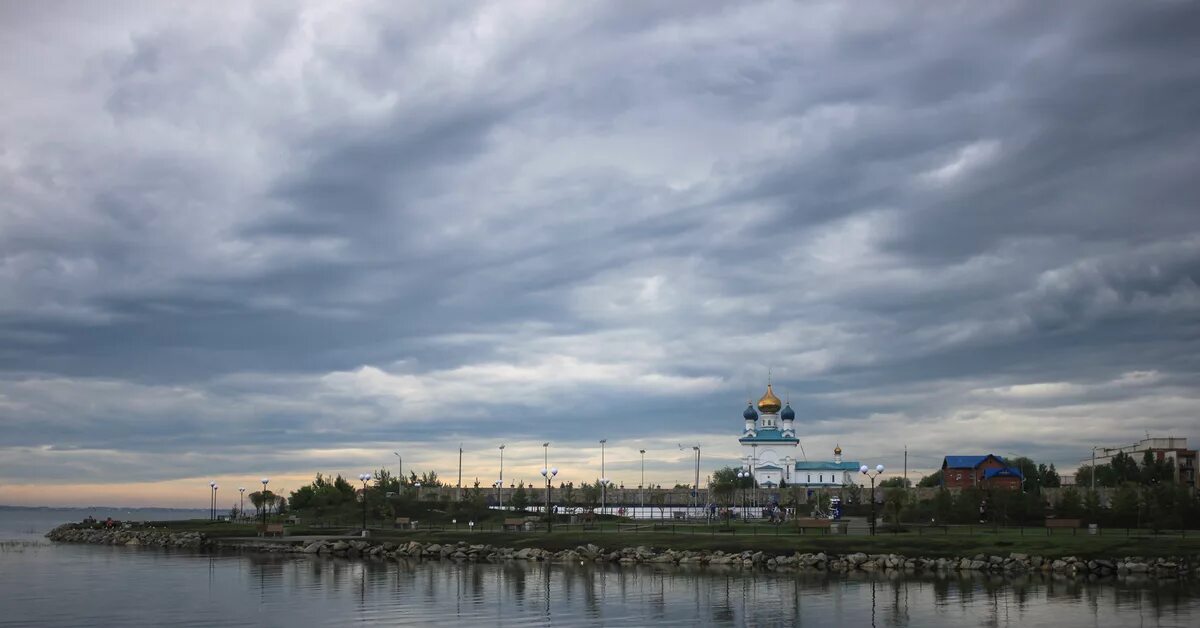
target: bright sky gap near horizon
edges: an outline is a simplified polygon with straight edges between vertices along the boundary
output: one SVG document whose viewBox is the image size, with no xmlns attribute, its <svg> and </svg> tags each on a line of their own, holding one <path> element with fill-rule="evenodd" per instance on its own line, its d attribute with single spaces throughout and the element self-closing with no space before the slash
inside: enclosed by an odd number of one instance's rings
<svg viewBox="0 0 1200 628">
<path fill-rule="evenodd" d="M 736 462 L 744 402 L 762 394 L 770 368 L 777 392 L 789 398 L 807 456 L 824 458 L 838 442 L 850 458 L 900 471 L 905 443 L 914 480 L 950 454 L 1021 454 L 1071 471 L 1094 445 L 1121 445 L 1149 435 L 1200 438 L 1200 123 L 1200 4 L 1191 2 L 981 3 L 838 2 L 146 3 L 141 2 L 0 4 L 0 321 L 0 504 L 207 506 L 209 479 L 222 484 L 222 505 L 264 475 L 288 491 L 320 472 L 354 475 L 397 463 L 453 479 L 462 442 L 465 483 L 494 480 L 504 442 L 506 479 L 537 481 L 545 441 L 564 481 L 598 478 L 603 437 L 608 477 L 636 486 L 642 447 L 651 483 L 690 482 L 693 444 L 701 444 L 705 472 Z"/>
</svg>

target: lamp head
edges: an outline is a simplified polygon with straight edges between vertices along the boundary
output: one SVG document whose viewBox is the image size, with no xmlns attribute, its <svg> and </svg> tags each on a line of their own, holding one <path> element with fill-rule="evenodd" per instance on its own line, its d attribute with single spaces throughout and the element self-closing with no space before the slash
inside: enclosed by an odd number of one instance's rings
<svg viewBox="0 0 1200 628">
<path fill-rule="evenodd" d="M 543 468 L 540 470 L 540 474 L 544 477 L 548 475 L 548 470 L 547 468 Z"/>
<path fill-rule="evenodd" d="M 556 476 L 558 472 L 558 469 L 556 468 L 552 468 L 551 467 L 550 472 L 552 476 Z"/>
<path fill-rule="evenodd" d="M 212 481 L 210 481 L 209 486 L 210 484 L 210 488 L 216 486 L 216 483 Z"/>
<path fill-rule="evenodd" d="M 238 488 L 239 492 L 244 492 L 246 490 L 245 487 L 240 487 Z"/>
<path fill-rule="evenodd" d="M 868 472 L 868 468 L 866 465 L 862 465 L 859 470 L 860 470 L 860 473 L 865 474 Z"/>
<path fill-rule="evenodd" d="M 879 463 L 876 467 L 876 471 L 881 474 L 884 470 L 884 465 L 880 464 Z"/>
<path fill-rule="evenodd" d="M 270 479 L 265 477 L 260 480 L 261 482 L 264 486 L 268 484 L 270 480 L 268 480 Z"/>
</svg>

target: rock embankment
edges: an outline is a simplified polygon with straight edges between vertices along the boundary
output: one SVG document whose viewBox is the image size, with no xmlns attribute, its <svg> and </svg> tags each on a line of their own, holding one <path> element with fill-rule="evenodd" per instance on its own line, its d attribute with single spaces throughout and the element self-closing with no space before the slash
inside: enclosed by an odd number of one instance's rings
<svg viewBox="0 0 1200 628">
<path fill-rule="evenodd" d="M 1104 577 L 1130 574 L 1159 578 L 1180 578 L 1200 575 L 1200 561 L 1183 557 L 1171 558 L 1126 557 L 1112 560 L 1068 557 L 1052 559 L 1015 553 L 1004 556 L 979 554 L 970 557 L 950 558 L 907 557 L 894 554 L 866 554 L 828 555 L 822 552 L 815 553 L 771 554 L 758 551 L 733 552 L 654 549 L 643 546 L 607 550 L 591 544 L 554 552 L 538 548 L 510 548 L 462 542 L 450 544 L 410 542 L 397 544 L 390 542 L 377 543 L 365 540 L 319 540 L 304 544 L 272 543 L 268 542 L 241 544 L 242 551 L 288 552 L 337 557 L 391 559 L 411 558 L 471 562 L 493 562 L 511 560 L 594 563 L 700 565 L 722 565 L 748 568 L 789 569 L 841 572 L 861 571 L 948 572 L 979 572 L 1014 575 L 1035 572 L 1074 576 Z"/>
<path fill-rule="evenodd" d="M 63 542 L 113 545 L 163 547 L 199 549 L 207 546 L 207 541 L 201 533 L 188 531 L 174 532 L 168 529 L 152 528 L 102 528 L 80 527 L 74 524 L 65 524 L 54 529 L 45 536 L 51 540 Z"/>
<path fill-rule="evenodd" d="M 178 532 L 153 528 L 105 529 L 83 528 L 68 524 L 55 529 L 46 535 L 53 541 L 115 545 L 231 550 L 246 552 L 292 553 L 346 558 L 448 560 L 462 562 L 496 562 L 512 560 L 577 563 L 657 564 L 670 565 L 707 565 L 776 570 L 799 570 L 841 572 L 883 572 L 928 573 L 979 572 L 1000 575 L 1039 573 L 1078 577 L 1136 576 L 1162 579 L 1200 577 L 1200 557 L 1151 558 L 1131 556 L 1114 559 L 1052 558 L 1016 553 L 1005 556 L 978 554 L 970 557 L 938 558 L 908 557 L 895 554 L 845 554 L 807 553 L 775 554 L 758 551 L 735 552 L 658 549 L 643 546 L 608 549 L 589 544 L 558 551 L 530 547 L 516 548 L 467 543 L 379 542 L 355 539 L 335 539 L 306 542 L 270 541 L 224 541 L 207 539 L 200 532 Z"/>
</svg>

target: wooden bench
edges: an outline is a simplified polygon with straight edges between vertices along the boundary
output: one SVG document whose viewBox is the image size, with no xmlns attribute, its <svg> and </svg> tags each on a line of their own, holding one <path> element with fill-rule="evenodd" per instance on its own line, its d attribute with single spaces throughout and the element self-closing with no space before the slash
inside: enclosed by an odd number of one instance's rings
<svg viewBox="0 0 1200 628">
<path fill-rule="evenodd" d="M 414 523 L 411 521 L 409 517 L 396 517 L 394 521 L 394 528 L 398 529 L 415 527 Z"/>
<path fill-rule="evenodd" d="M 796 525 L 800 533 L 803 534 L 806 529 L 812 529 L 825 530 L 827 534 L 830 532 L 832 521 L 828 519 L 799 518 L 801 519 L 796 519 Z"/>
<path fill-rule="evenodd" d="M 1082 524 L 1082 519 L 1066 518 L 1045 519 L 1045 526 L 1048 535 L 1052 534 L 1054 528 L 1071 528 L 1073 536 Z"/>
<path fill-rule="evenodd" d="M 262 531 L 264 536 L 282 536 L 285 534 L 284 523 L 269 523 L 264 526 L 260 526 L 260 530 Z"/>
<path fill-rule="evenodd" d="M 526 520 L 522 518 L 506 518 L 503 522 L 503 528 L 506 532 L 510 527 L 516 531 L 520 531 L 524 529 L 526 522 Z"/>
</svg>

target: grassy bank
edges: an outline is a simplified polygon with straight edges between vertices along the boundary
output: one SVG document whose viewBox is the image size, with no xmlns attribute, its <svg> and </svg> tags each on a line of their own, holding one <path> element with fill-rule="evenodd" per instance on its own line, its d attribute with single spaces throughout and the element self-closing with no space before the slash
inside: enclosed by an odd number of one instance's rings
<svg viewBox="0 0 1200 628">
<path fill-rule="evenodd" d="M 1112 531 L 1096 536 L 1059 530 L 1049 537 L 1043 529 L 974 529 L 969 532 L 880 534 L 874 537 L 865 535 L 829 535 L 811 532 L 801 535 L 793 528 L 748 524 L 734 526 L 731 533 L 715 526 L 681 525 L 655 530 L 653 526 L 634 526 L 609 523 L 586 531 L 577 526 L 559 526 L 554 531 L 512 532 L 459 528 L 415 530 L 371 530 L 373 540 L 453 543 L 458 541 L 512 547 L 535 547 L 555 551 L 590 543 L 609 549 L 641 545 L 659 548 L 736 552 L 747 550 L 760 550 L 773 553 L 807 552 L 846 553 L 894 553 L 907 556 L 952 557 L 978 554 L 1005 555 L 1014 552 L 1051 557 L 1111 558 L 1126 556 L 1165 556 L 1200 555 L 1200 534 L 1153 535 L 1146 531 Z M 199 521 L 173 521 L 154 524 L 179 530 L 195 530 L 211 538 L 253 537 L 257 533 L 254 525 Z M 358 531 L 350 527 L 341 529 L 290 527 L 288 535 L 355 536 Z"/>
</svg>

